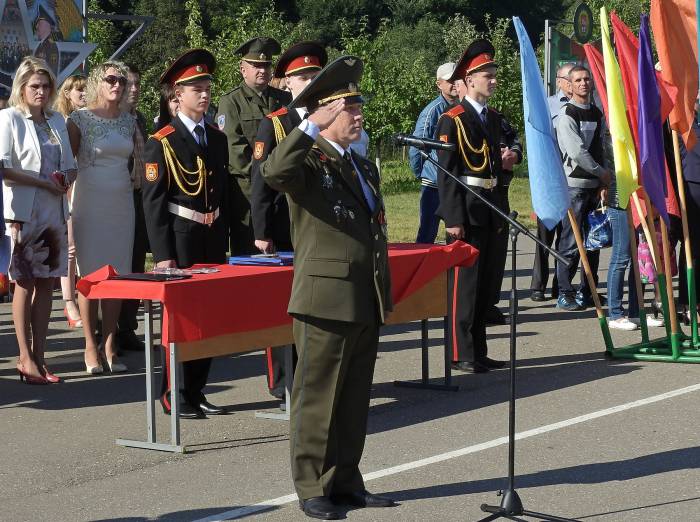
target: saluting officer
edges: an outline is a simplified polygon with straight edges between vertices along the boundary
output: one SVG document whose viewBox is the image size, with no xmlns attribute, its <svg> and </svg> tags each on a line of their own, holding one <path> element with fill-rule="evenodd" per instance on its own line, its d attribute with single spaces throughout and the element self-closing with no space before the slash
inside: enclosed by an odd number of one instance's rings
<svg viewBox="0 0 700 522">
<path fill-rule="evenodd" d="M 364 67 L 359 57 L 343 56 L 332 62 L 295 98 L 288 108 L 306 107 L 310 114 L 277 145 L 261 168 L 262 176 L 271 187 L 287 194 L 292 224 L 292 238 L 295 254 L 294 278 L 288 311 L 293 317 L 294 338 L 299 354 L 292 392 L 290 442 L 292 475 L 301 506 L 307 516 L 323 519 L 336 519 L 342 517 L 339 506 L 384 507 L 394 505 L 393 501 L 367 492 L 359 468 L 365 438 L 371 385 L 378 344 L 379 328 L 392 308 L 386 236 L 386 222 L 378 172 L 373 164 L 350 151 L 350 144 L 359 138 L 362 127 L 362 98 L 357 88 Z"/>
<path fill-rule="evenodd" d="M 231 91 L 220 98 L 216 120 L 220 130 L 224 132 L 228 140 L 229 168 L 233 178 L 230 183 L 231 199 L 230 231 L 231 251 L 235 256 L 255 253 L 254 236 L 250 213 L 250 196 L 251 164 L 255 139 L 260 122 L 265 115 L 280 109 L 292 100 L 289 93 L 270 86 L 272 56 L 280 53 L 280 45 L 275 39 L 266 37 L 256 37 L 244 43 L 234 52 L 242 57 L 239 66 L 243 81 Z"/>
<path fill-rule="evenodd" d="M 179 111 L 172 121 L 147 140 L 144 155 L 145 169 L 142 185 L 144 213 L 152 252 L 157 267 L 186 268 L 198 263 L 226 263 L 227 239 L 226 211 L 228 171 L 228 150 L 225 135 L 215 127 L 206 123 L 204 117 L 211 99 L 211 82 L 216 63 L 214 56 L 206 50 L 193 49 L 180 56 L 161 76 L 160 83 L 172 85 L 179 104 Z M 222 409 L 208 402 L 202 391 L 207 381 L 211 360 L 207 358 L 183 363 L 183 402 L 180 415 L 186 418 L 203 418 L 205 414 L 214 415 L 223 413 Z M 169 372 L 168 377 L 164 379 L 161 400 L 165 412 L 170 413 Z"/>
<path fill-rule="evenodd" d="M 291 109 L 284 107 L 262 118 L 255 141 L 251 173 L 251 210 L 256 246 L 263 253 L 292 250 L 289 211 L 285 194 L 275 190 L 265 183 L 260 173 L 260 167 L 277 144 L 289 134 L 306 117 L 306 107 Z M 285 78 L 287 87 L 294 99 L 327 63 L 327 53 L 320 43 L 307 41 L 294 44 L 280 56 L 274 71 L 274 78 Z M 268 385 L 271 395 L 283 400 L 285 392 L 284 348 L 267 348 Z"/>
<path fill-rule="evenodd" d="M 506 364 L 487 357 L 485 313 L 492 301 L 492 281 L 498 278 L 499 234 L 507 224 L 485 204 L 444 173 L 438 171 L 438 186 L 440 202 L 437 213 L 445 222 L 448 241 L 462 239 L 479 249 L 478 261 L 470 268 L 456 268 L 449 272 L 448 280 L 450 296 L 448 300 L 449 316 L 448 339 L 453 351 L 453 367 L 465 372 L 479 373 L 502 367 Z M 436 132 L 439 140 L 458 145 L 454 151 L 438 151 L 438 160 L 441 166 L 502 209 L 506 209 L 504 194 L 496 188 L 504 182 L 500 145 L 502 141 L 502 115 L 486 105 L 495 88 L 497 64 L 494 60 L 494 47 L 486 40 L 480 39 L 473 42 L 464 52 L 456 67 L 451 80 L 458 81 L 457 87 L 464 90 L 461 102 L 441 116 Z"/>
</svg>

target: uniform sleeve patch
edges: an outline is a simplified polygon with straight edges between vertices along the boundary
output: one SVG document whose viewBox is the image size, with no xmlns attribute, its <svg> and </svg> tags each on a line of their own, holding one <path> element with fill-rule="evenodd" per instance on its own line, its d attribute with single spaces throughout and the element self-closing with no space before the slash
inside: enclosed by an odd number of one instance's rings
<svg viewBox="0 0 700 522">
<path fill-rule="evenodd" d="M 145 163 L 145 177 L 147 181 L 152 182 L 157 181 L 158 177 L 158 163 Z"/>
<path fill-rule="evenodd" d="M 260 141 L 256 141 L 255 143 L 254 150 L 254 159 L 259 160 L 262 158 L 264 150 L 264 142 Z"/>
<path fill-rule="evenodd" d="M 439 141 L 443 142 L 448 143 L 448 136 L 446 135 L 440 135 L 439 137 Z"/>
<path fill-rule="evenodd" d="M 217 124 L 220 130 L 223 130 L 225 126 L 225 114 L 220 114 L 217 118 Z"/>
</svg>

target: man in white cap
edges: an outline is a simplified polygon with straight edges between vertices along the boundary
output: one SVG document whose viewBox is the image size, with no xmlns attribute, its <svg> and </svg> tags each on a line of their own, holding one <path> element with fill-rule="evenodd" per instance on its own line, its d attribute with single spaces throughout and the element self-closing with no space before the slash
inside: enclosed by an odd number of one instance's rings
<svg viewBox="0 0 700 522">
<path fill-rule="evenodd" d="M 437 186 L 436 166 L 423 158 L 417 149 L 411 147 L 409 151 L 410 166 L 415 175 L 421 182 L 421 191 L 419 211 L 419 227 L 416 240 L 417 243 L 434 243 L 437 234 L 439 223 L 439 217 L 435 214 L 439 202 Z M 438 120 L 441 114 L 458 101 L 457 92 L 451 79 L 456 63 L 449 62 L 439 66 L 436 75 L 436 85 L 440 94 L 425 107 L 420 113 L 413 133 L 416 137 L 434 139 Z M 431 157 L 437 161 L 436 151 L 431 151 Z"/>
</svg>

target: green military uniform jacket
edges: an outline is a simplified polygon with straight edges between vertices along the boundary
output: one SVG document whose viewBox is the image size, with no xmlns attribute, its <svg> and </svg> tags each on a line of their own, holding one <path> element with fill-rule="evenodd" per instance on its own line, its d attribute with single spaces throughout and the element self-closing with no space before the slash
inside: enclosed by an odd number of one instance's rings
<svg viewBox="0 0 700 522">
<path fill-rule="evenodd" d="M 250 180 L 250 170 L 254 147 L 254 142 L 260 122 L 264 116 L 283 107 L 291 102 L 291 93 L 268 86 L 261 96 L 243 82 L 238 86 L 220 98 L 216 120 L 220 130 L 226 134 L 229 148 L 229 170 L 233 176 Z"/>
<path fill-rule="evenodd" d="M 294 278 L 288 313 L 334 320 L 370 324 L 379 320 L 384 321 L 384 313 L 392 310 L 391 283 L 388 261 L 385 214 L 378 172 L 372 163 L 356 155 L 352 157 L 375 196 L 374 212 L 370 210 L 355 172 L 351 165 L 341 157 L 332 145 L 320 136 L 315 141 L 296 127 L 273 151 L 261 168 L 262 177 L 274 189 L 287 194 L 293 227 L 292 238 L 295 253 Z"/>
</svg>

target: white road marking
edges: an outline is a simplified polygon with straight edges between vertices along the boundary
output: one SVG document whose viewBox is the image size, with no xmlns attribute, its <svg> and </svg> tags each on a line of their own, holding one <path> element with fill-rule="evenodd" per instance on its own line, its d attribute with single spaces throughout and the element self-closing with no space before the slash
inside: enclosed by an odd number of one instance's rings
<svg viewBox="0 0 700 522">
<path fill-rule="evenodd" d="M 518 433 L 515 436 L 516 440 L 521 440 L 589 421 L 690 393 L 700 391 L 700 384 L 696 384 L 657 395 L 612 407 Z M 497 438 L 489 441 L 395 466 L 363 475 L 365 482 L 411 470 L 500 446 L 508 443 L 508 436 Z M 238 508 L 194 521 L 196 522 L 220 522 L 238 519 L 293 502 L 297 500 L 297 494 L 287 495 L 263 501 L 253 505 Z"/>
</svg>

